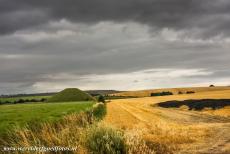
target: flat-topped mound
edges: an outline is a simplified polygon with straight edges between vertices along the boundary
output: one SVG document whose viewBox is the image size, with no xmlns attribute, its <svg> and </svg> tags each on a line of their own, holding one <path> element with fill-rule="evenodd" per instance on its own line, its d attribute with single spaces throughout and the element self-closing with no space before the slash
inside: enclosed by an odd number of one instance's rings
<svg viewBox="0 0 230 154">
<path fill-rule="evenodd" d="M 49 97 L 48 102 L 65 102 L 82 101 L 92 101 L 95 99 L 92 96 L 85 92 L 80 90 L 81 89 L 75 88 L 68 88 L 56 94 L 50 98 Z"/>
</svg>

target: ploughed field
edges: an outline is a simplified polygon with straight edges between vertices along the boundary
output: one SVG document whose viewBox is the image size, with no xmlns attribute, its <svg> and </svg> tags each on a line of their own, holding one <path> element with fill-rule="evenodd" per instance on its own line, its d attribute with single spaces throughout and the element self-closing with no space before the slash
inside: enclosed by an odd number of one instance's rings
<svg viewBox="0 0 230 154">
<path fill-rule="evenodd" d="M 215 90 L 210 88 L 202 89 L 196 89 L 196 93 L 192 94 L 172 95 L 168 96 L 148 97 L 125 99 L 111 100 L 107 105 L 107 114 L 104 121 L 128 132 L 138 132 L 147 141 L 153 141 L 153 143 L 160 146 L 163 145 L 167 145 L 167 148 L 172 148 L 177 153 L 208 153 L 206 154 L 215 153 L 230 153 L 230 106 L 226 105 L 212 109 L 212 107 L 206 106 L 199 110 L 191 109 L 184 103 L 178 107 L 161 107 L 157 104 L 160 103 L 169 101 L 184 102 L 184 100 L 207 100 L 215 102 L 215 100 L 230 100 L 230 91 L 227 86 L 222 89 L 220 87 Z M 138 92 L 132 93 L 133 94 L 137 94 Z M 138 96 L 144 92 L 142 91 Z M 130 94 L 128 91 L 126 94 Z"/>
</svg>

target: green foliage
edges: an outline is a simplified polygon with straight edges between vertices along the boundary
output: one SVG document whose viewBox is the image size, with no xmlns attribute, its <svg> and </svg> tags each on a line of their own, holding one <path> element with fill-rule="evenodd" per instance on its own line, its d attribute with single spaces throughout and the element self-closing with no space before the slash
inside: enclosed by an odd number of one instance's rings
<svg viewBox="0 0 230 154">
<path fill-rule="evenodd" d="M 100 95 L 99 95 L 97 99 L 98 102 L 105 103 L 105 99 L 104 96 Z"/>
<path fill-rule="evenodd" d="M 68 88 L 56 94 L 50 98 L 49 97 L 48 102 L 63 102 L 80 101 L 93 101 L 94 99 L 93 97 L 85 92 L 82 91 L 76 88 Z"/>
<path fill-rule="evenodd" d="M 125 154 L 126 152 L 126 148 L 124 136 L 122 132 L 111 127 L 110 127 L 103 125 L 96 125 L 91 127 L 87 130 L 85 142 L 85 144 L 86 147 L 89 151 L 90 152 L 94 154 Z"/>
<path fill-rule="evenodd" d="M 93 116 L 97 118 L 95 119 L 101 119 L 105 116 L 106 112 L 106 105 L 103 103 L 96 103 L 93 107 L 92 112 L 93 110 Z"/>
<path fill-rule="evenodd" d="M 50 96 L 27 96 L 23 97 L 14 97 L 0 98 L 0 104 L 16 104 L 20 103 L 33 102 L 43 102 L 47 100 Z"/>
</svg>

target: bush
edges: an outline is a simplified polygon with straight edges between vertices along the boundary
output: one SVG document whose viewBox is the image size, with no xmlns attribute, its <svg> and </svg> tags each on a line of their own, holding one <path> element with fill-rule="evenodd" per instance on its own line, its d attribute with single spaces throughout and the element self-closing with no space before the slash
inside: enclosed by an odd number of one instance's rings
<svg viewBox="0 0 230 154">
<path fill-rule="evenodd" d="M 39 101 L 44 102 L 48 99 L 43 98 Z"/>
<path fill-rule="evenodd" d="M 39 101 L 35 99 L 31 99 L 30 102 L 37 102 Z"/>
<path fill-rule="evenodd" d="M 22 99 L 20 99 L 16 102 L 19 103 L 23 103 L 26 102 Z"/>
<path fill-rule="evenodd" d="M 179 91 L 178 94 L 183 94 L 183 92 Z"/>
<path fill-rule="evenodd" d="M 98 102 L 105 103 L 105 99 L 104 96 L 100 95 L 99 95 L 97 99 Z"/>
<path fill-rule="evenodd" d="M 96 125 L 88 129 L 86 134 L 85 145 L 86 147 L 89 151 L 90 152 L 94 154 L 124 154 L 126 153 L 126 149 L 124 136 L 122 132 L 111 127 L 106 126 L 101 124 L 102 125 Z"/>
<path fill-rule="evenodd" d="M 93 111 L 93 116 L 97 119 L 101 119 L 105 116 L 106 112 L 106 108 L 105 104 L 101 103 L 96 103 L 93 107 L 92 113 Z"/>
</svg>

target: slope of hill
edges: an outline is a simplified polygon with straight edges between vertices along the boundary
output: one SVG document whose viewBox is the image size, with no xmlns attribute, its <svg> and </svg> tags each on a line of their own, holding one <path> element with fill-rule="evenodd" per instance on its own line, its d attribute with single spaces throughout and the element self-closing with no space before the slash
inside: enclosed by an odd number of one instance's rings
<svg viewBox="0 0 230 154">
<path fill-rule="evenodd" d="M 230 90 L 230 87 L 228 86 L 219 86 L 217 87 L 193 87 L 177 88 L 172 88 L 158 89 L 142 90 L 134 91 L 130 91 L 118 93 L 111 94 L 109 95 L 116 96 L 129 96 L 142 97 L 146 97 L 151 96 L 151 93 L 156 93 L 165 91 L 169 91 L 173 93 L 174 95 L 179 93 L 180 91 L 183 95 L 184 94 L 189 91 L 194 91 L 196 93 L 211 91 Z"/>
<path fill-rule="evenodd" d="M 80 101 L 91 101 L 95 99 L 92 96 L 85 92 L 80 90 L 81 89 L 73 88 L 67 88 L 51 97 L 51 98 L 48 99 L 48 102 L 63 102 Z"/>
</svg>

